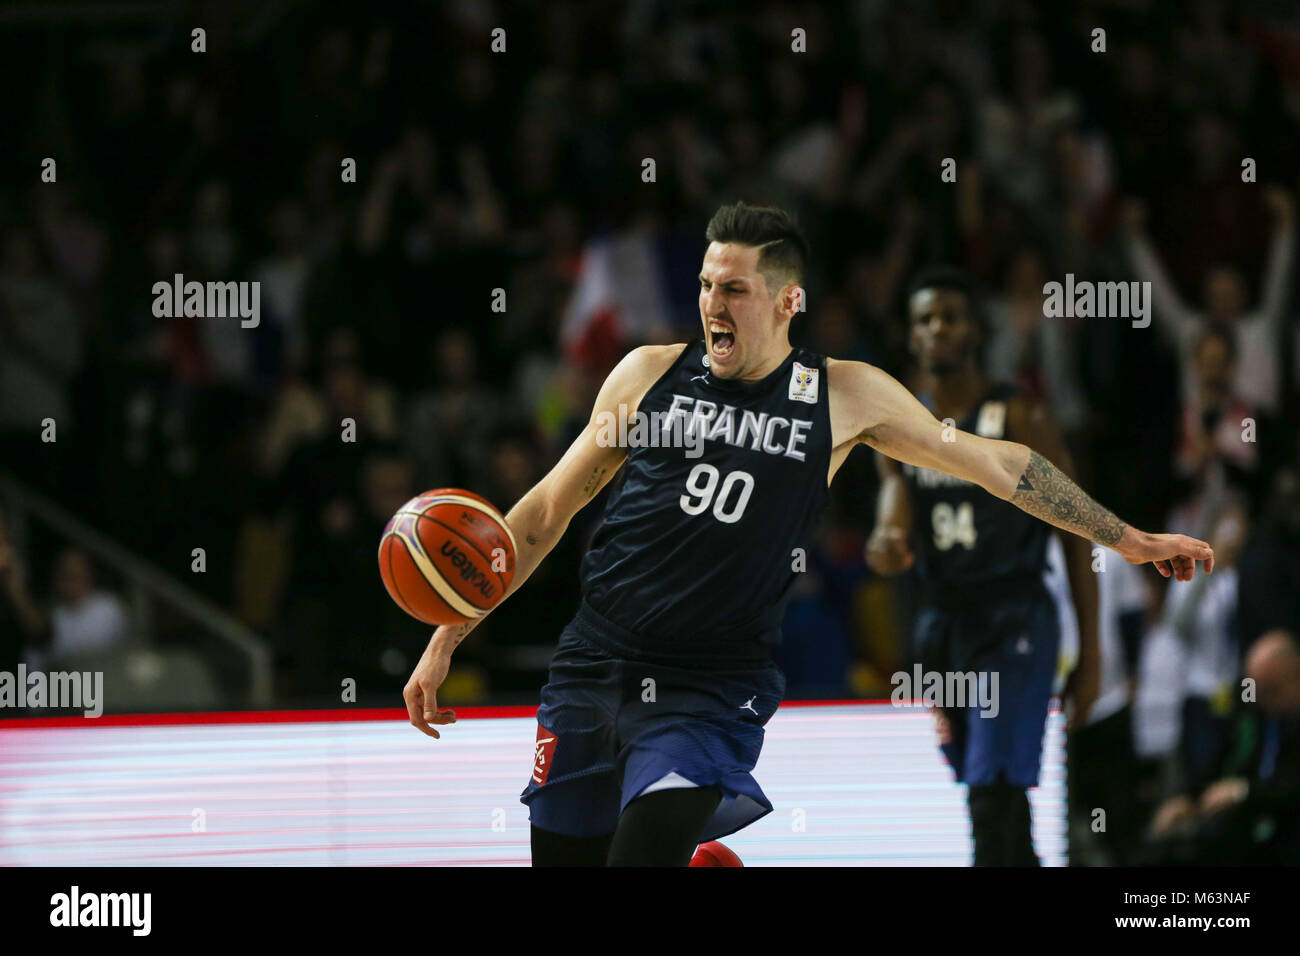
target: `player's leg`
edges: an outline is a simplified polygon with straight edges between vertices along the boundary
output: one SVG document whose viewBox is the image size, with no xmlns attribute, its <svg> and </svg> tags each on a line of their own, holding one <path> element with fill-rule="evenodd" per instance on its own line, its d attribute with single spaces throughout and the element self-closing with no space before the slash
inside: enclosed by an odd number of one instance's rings
<svg viewBox="0 0 1300 956">
<path fill-rule="evenodd" d="M 997 784 L 976 784 L 968 787 L 968 803 L 972 825 L 974 849 L 973 866 L 1004 866 L 1004 845 L 1006 809 L 1003 788 Z"/>
<path fill-rule="evenodd" d="M 1043 592 L 999 606 L 988 621 L 989 633 L 1002 636 L 989 653 L 981 654 L 977 670 L 984 681 L 997 677 L 996 708 L 968 713 L 969 737 L 966 758 L 972 825 L 976 838 L 976 865 L 1039 866 L 1033 847 L 1028 788 L 1037 784 L 1047 715 L 1051 698 L 1059 641 L 1059 619 L 1050 596 Z"/>
<path fill-rule="evenodd" d="M 698 845 L 702 842 L 705 827 L 721 802 L 722 795 L 718 786 L 663 789 L 644 794 L 631 801 L 620 816 L 608 855 L 608 866 L 687 866 Z"/>
<path fill-rule="evenodd" d="M 975 848 L 974 866 L 1038 866 L 1039 861 L 1033 850 L 1031 831 L 1031 817 L 1026 788 L 1016 786 L 999 777 L 996 783 L 971 785 L 968 794 Z"/>
<path fill-rule="evenodd" d="M 532 866 L 604 866 L 618 821 L 621 792 L 612 768 L 556 782 L 548 781 L 539 786 L 534 778 L 524 796 L 529 809 Z M 595 765 L 597 754 L 582 754 L 585 734 L 565 734 L 560 739 L 560 743 L 570 745 L 583 761 Z"/>
<path fill-rule="evenodd" d="M 624 662 L 623 683 L 628 690 L 619 712 L 619 776 L 622 786 L 621 813 L 610 854 L 610 865 L 687 866 L 697 846 L 741 829 L 772 811 L 772 805 L 751 773 L 763 748 L 764 728 L 784 696 L 785 680 L 779 669 L 770 663 L 746 669 L 704 670 Z M 656 692 L 652 697 L 641 693 L 645 680 L 652 679 Z"/>
<path fill-rule="evenodd" d="M 617 705 L 617 670 L 607 655 L 565 631 L 552 660 L 549 679 L 541 694 L 532 771 L 520 801 L 528 806 L 533 866 L 604 866 L 617 823 L 622 794 L 614 769 L 617 752 L 610 713 Z"/>
<path fill-rule="evenodd" d="M 1004 854 L 1004 865 L 1009 866 L 1036 867 L 1042 864 L 1034 851 L 1032 837 L 1032 816 L 1026 787 L 1007 784 L 1010 793 L 1006 796 L 1007 812 L 1005 823 Z"/>
<path fill-rule="evenodd" d="M 535 825 L 530 825 L 531 858 L 533 867 L 605 867 L 613 837 L 612 833 L 595 837 L 573 837 L 544 830 Z"/>
<path fill-rule="evenodd" d="M 958 782 L 967 784 L 967 803 L 971 822 L 974 866 L 1002 866 L 1005 857 L 1006 803 L 1003 791 L 980 780 L 983 758 L 988 748 L 983 720 L 977 708 L 955 706 L 957 702 L 951 700 L 948 707 L 934 710 L 935 726 L 940 750 L 951 767 Z M 981 614 L 970 618 L 935 608 L 927 608 L 918 616 L 914 640 L 917 656 L 924 672 L 944 674 L 969 668 L 968 649 L 977 639 L 971 632 L 980 629 L 986 621 Z"/>
<path fill-rule="evenodd" d="M 973 866 L 995 866 L 1006 865 L 1007 820 L 1009 815 L 1008 796 L 1000 784 L 973 783 L 967 787 L 967 801 L 972 830 L 973 852 Z M 941 749 L 953 769 L 958 782 L 968 782 L 967 770 L 968 756 L 972 754 L 970 729 L 971 722 L 981 720 L 977 710 L 950 708 L 946 710 L 935 710 Z M 977 749 L 974 762 L 978 763 Z"/>
</svg>

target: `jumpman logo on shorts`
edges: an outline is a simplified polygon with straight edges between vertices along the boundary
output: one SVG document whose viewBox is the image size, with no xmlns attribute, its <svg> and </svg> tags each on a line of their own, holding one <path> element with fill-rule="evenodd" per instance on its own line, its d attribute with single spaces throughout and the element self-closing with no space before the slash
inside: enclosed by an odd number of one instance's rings
<svg viewBox="0 0 1300 956">
<path fill-rule="evenodd" d="M 738 709 L 747 709 L 754 713 L 757 717 L 758 713 L 753 706 L 753 703 L 756 697 L 751 697 L 748 701 L 741 705 Z"/>
</svg>

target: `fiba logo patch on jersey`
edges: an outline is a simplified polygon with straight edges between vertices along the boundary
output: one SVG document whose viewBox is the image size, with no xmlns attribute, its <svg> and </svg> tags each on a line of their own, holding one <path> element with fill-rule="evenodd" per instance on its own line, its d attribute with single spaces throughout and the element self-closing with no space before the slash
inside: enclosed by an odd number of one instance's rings
<svg viewBox="0 0 1300 956">
<path fill-rule="evenodd" d="M 538 727 L 532 776 L 533 780 L 540 785 L 545 783 L 552 763 L 556 742 L 556 734 L 544 728 L 539 722 Z"/>
<path fill-rule="evenodd" d="M 811 404 L 816 404 L 818 399 L 818 383 L 819 369 L 809 368 L 794 361 L 788 395 L 788 399 L 805 402 Z"/>
</svg>

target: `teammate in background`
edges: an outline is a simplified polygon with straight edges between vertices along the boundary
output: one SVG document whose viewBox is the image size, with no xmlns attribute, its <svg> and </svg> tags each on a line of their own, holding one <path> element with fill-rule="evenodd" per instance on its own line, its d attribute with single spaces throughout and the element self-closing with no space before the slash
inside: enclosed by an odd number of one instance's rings
<svg viewBox="0 0 1300 956">
<path fill-rule="evenodd" d="M 600 527 L 582 564 L 582 604 L 557 644 L 541 699 L 532 775 L 520 799 L 530 807 L 533 865 L 687 865 L 697 845 L 735 831 L 773 809 L 750 772 L 758 759 L 764 727 L 783 697 L 784 679 L 769 657 L 798 567 L 794 549 L 806 547 L 836 471 L 859 443 L 909 463 L 953 473 L 1050 522 L 1112 546 L 1132 562 L 1155 561 L 1166 576 L 1191 577 L 1198 559 L 1211 571 L 1214 554 L 1205 543 L 1180 535 L 1150 535 L 1127 525 L 1093 501 L 1047 459 L 1024 444 L 959 433 L 956 441 L 943 441 L 944 427 L 894 379 L 871 365 L 828 358 L 789 346 L 789 324 L 799 309 L 810 250 L 786 212 L 740 204 L 720 208 L 708 225 L 698 296 L 704 337 L 687 345 L 636 347 L 610 373 L 597 398 L 591 420 L 554 468 L 506 516 L 519 544 L 513 593 L 555 545 L 573 516 L 622 470 Z M 436 693 L 472 624 L 437 628 L 403 692 L 412 724 L 432 737 L 456 715 L 437 706 Z M 638 443 L 610 441 L 610 420 L 628 419 L 629 437 L 644 416 L 657 423 Z"/>
<path fill-rule="evenodd" d="M 1060 620 L 1044 580 L 1050 527 L 1009 501 L 1000 500 L 974 482 L 937 470 L 899 463 L 881 454 L 877 458 L 881 479 L 876 525 L 867 545 L 867 563 L 880 574 L 892 575 L 913 565 L 913 544 L 923 591 L 914 631 L 914 651 L 928 673 L 997 673 L 999 698 L 995 714 L 983 715 L 973 708 L 940 707 L 936 714 L 942 749 L 960 781 L 967 784 L 976 865 L 1038 865 L 1032 842 L 1027 787 L 1037 786 L 1045 721 L 1052 693 L 1060 640 Z M 1010 384 L 990 382 L 983 372 L 981 349 L 988 338 L 988 322 L 964 273 L 940 266 L 916 275 L 909 289 L 909 347 L 923 373 L 922 401 L 937 419 L 988 439 L 1020 441 L 1056 462 L 1065 475 L 1072 473 L 1071 459 L 1049 411 Z M 1061 542 L 1079 630 L 1079 660 L 1064 694 L 1072 704 L 1072 726 L 1082 726 L 1098 691 L 1100 668 L 1097 638 L 1098 586 L 1091 570 L 1091 542 L 1084 537 L 1070 536 Z"/>
</svg>

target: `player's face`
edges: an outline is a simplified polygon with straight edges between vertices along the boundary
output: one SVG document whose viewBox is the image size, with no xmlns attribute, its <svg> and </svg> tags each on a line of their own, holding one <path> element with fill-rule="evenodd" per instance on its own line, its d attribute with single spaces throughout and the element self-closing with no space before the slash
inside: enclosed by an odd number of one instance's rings
<svg viewBox="0 0 1300 956">
<path fill-rule="evenodd" d="M 958 291 L 943 289 L 920 289 L 909 300 L 910 335 L 909 340 L 910 349 L 926 372 L 939 375 L 948 374 L 963 365 L 975 355 L 978 342 L 978 330 L 965 295 Z"/>
<path fill-rule="evenodd" d="M 783 358 L 789 344 L 781 334 L 792 313 L 787 300 L 783 305 L 779 298 L 785 290 L 776 290 L 777 298 L 768 290 L 765 278 L 757 269 L 760 248 L 713 242 L 706 252 L 700 274 L 699 305 L 712 372 L 720 378 L 748 380 L 760 377 L 763 371 L 770 371 L 771 360 Z"/>
</svg>

